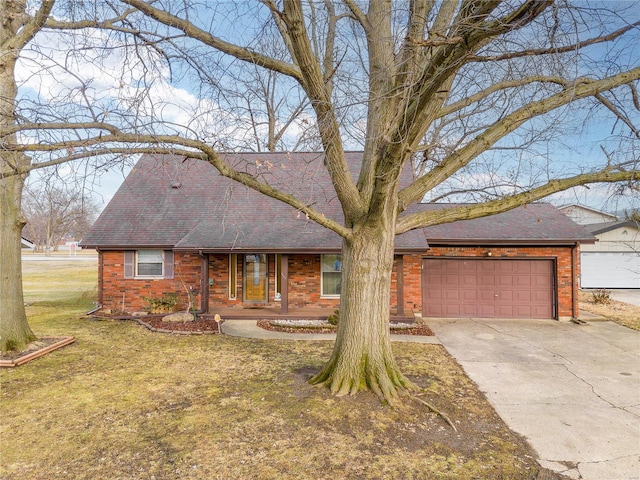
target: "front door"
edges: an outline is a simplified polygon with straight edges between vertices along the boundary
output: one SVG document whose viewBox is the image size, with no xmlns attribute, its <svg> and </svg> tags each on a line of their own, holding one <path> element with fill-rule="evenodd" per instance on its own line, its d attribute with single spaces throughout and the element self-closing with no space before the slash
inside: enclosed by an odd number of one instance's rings
<svg viewBox="0 0 640 480">
<path fill-rule="evenodd" d="M 244 258 L 244 268 L 243 283 L 244 301 L 251 302 L 267 302 L 268 283 L 267 258 L 267 254 L 247 254 Z"/>
</svg>

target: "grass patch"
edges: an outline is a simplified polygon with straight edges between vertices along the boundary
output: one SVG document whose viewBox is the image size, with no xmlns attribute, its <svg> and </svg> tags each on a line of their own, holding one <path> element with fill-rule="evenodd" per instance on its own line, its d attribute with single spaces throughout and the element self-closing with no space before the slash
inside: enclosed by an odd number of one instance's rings
<svg viewBox="0 0 640 480">
<path fill-rule="evenodd" d="M 402 371 L 421 388 L 420 396 L 447 414 L 456 425 L 457 434 L 441 418 L 410 398 L 394 409 L 383 407 L 372 393 L 336 399 L 323 388 L 310 386 L 306 381 L 330 355 L 330 342 L 265 341 L 216 336 L 157 335 L 131 321 L 91 320 L 82 313 L 92 306 L 95 278 L 83 271 L 96 266 L 76 265 L 77 272 L 64 271 L 72 287 L 59 287 L 42 271 L 25 272 L 26 285 L 37 274 L 49 290 L 27 292 L 33 300 L 28 310 L 31 324 L 37 335 L 75 335 L 76 343 L 25 366 L 2 372 L 0 442 L 2 479 L 98 478 L 215 479 L 426 479 L 535 479 L 539 470 L 528 445 L 506 427 L 474 385 L 440 345 L 393 344 Z M 549 473 L 545 478 L 562 478 Z"/>
<path fill-rule="evenodd" d="M 640 306 L 636 306 L 631 304 L 617 301 L 609 298 L 606 304 L 597 301 L 591 292 L 583 291 L 579 291 L 579 307 L 581 310 L 601 316 L 609 320 L 632 329 L 640 331 Z"/>
</svg>

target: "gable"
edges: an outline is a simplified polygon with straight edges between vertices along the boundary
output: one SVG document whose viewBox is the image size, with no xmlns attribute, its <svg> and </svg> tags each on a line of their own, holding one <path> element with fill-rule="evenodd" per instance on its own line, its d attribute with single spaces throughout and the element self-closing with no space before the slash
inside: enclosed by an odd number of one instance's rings
<svg viewBox="0 0 640 480">
<path fill-rule="evenodd" d="M 83 245 L 101 248 L 133 248 L 148 247 L 214 251 L 340 251 L 343 239 L 335 233 L 307 219 L 305 214 L 277 200 L 268 197 L 220 175 L 214 167 L 207 162 L 168 155 L 143 155 L 83 241 Z M 245 171 L 273 187 L 295 196 L 328 218 L 343 224 L 342 209 L 324 166 L 322 153 L 290 153 L 269 153 L 227 154 L 227 159 L 236 169 Z M 399 236 L 396 241 L 396 248 L 422 250 L 429 246 L 420 231 L 412 231 Z M 348 163 L 354 168 L 359 165 L 363 153 L 346 152 Z M 406 185 L 412 180 L 408 170 L 401 181 Z"/>
<path fill-rule="evenodd" d="M 610 214 L 586 207 L 578 205 L 569 205 L 564 207 L 560 208 L 561 211 L 575 222 L 581 225 L 587 225 L 601 223 L 612 222 L 618 219 L 615 215 Z"/>
</svg>

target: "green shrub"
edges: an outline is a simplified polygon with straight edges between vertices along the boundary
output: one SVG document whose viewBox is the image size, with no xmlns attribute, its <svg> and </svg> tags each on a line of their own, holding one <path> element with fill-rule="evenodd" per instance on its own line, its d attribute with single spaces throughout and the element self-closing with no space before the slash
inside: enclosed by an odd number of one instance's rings
<svg viewBox="0 0 640 480">
<path fill-rule="evenodd" d="M 335 326 L 336 325 L 338 325 L 339 317 L 339 311 L 340 310 L 336 309 L 333 314 L 329 315 L 329 316 L 327 319 L 328 323 Z"/>
<path fill-rule="evenodd" d="M 150 305 L 145 309 L 151 313 L 170 313 L 174 311 L 176 306 L 178 302 L 178 298 L 177 294 L 172 293 L 157 297 L 143 297 L 143 299 Z"/>
</svg>

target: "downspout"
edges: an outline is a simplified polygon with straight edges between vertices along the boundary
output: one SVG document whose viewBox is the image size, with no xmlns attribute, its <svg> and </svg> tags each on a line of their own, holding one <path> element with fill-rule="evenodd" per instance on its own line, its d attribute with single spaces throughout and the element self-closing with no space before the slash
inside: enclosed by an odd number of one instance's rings
<svg viewBox="0 0 640 480">
<path fill-rule="evenodd" d="M 208 313 L 209 293 L 209 254 L 205 255 L 202 251 L 198 251 L 199 255 L 201 259 L 201 305 L 200 310 L 195 313 L 199 314 L 204 314 Z"/>
<path fill-rule="evenodd" d="M 580 273 L 577 267 L 579 264 L 579 243 L 576 242 L 572 248 L 572 318 L 577 319 L 579 315 L 578 298 L 578 277 Z"/>
</svg>

